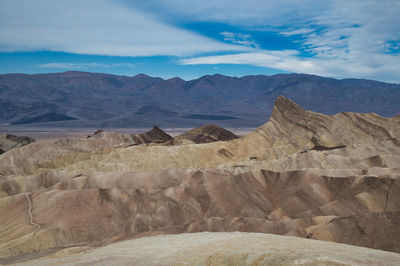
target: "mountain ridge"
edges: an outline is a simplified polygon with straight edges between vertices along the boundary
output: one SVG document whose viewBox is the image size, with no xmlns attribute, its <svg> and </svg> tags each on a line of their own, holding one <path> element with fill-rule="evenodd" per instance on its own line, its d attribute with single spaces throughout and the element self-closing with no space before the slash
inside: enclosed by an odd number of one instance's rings
<svg viewBox="0 0 400 266">
<path fill-rule="evenodd" d="M 4 124 L 19 121 L 32 121 L 36 117 L 51 113 L 55 113 L 77 119 L 73 121 L 57 121 L 50 123 L 34 123 L 29 125 L 38 126 L 83 127 L 150 127 L 154 124 L 172 127 L 194 127 L 213 122 L 209 117 L 228 114 L 239 119 L 232 120 L 226 119 L 217 122 L 220 127 L 256 127 L 262 124 L 271 113 L 274 99 L 281 94 L 292 99 L 309 110 L 330 114 L 346 111 L 365 113 L 373 112 L 388 117 L 400 113 L 400 84 L 392 84 L 369 80 L 357 79 L 335 79 L 303 74 L 251 75 L 240 77 L 233 77 L 217 74 L 186 81 L 179 78 L 164 79 L 141 74 L 132 77 L 98 73 L 68 71 L 68 72 L 44 74 L 0 74 L 0 122 Z M 166 118 L 161 112 L 140 112 L 147 106 L 152 106 L 153 110 L 163 110 L 170 115 Z M 200 119 L 190 119 L 194 114 L 199 115 Z"/>
</svg>

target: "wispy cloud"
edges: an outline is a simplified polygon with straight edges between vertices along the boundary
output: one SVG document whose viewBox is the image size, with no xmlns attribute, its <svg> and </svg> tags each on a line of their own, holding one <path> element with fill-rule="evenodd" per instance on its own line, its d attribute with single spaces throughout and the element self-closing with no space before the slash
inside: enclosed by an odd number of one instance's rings
<svg viewBox="0 0 400 266">
<path fill-rule="evenodd" d="M 279 69 L 292 72 L 313 73 L 318 73 L 322 75 L 326 75 L 320 67 L 311 60 L 306 60 L 297 58 L 298 52 L 293 50 L 284 50 L 282 51 L 263 51 L 244 53 L 222 55 L 198 57 L 182 59 L 179 63 L 186 65 L 209 64 L 245 64 L 264 67 Z"/>
<path fill-rule="evenodd" d="M 111 68 L 126 67 L 130 68 L 135 67 L 135 64 L 129 63 L 122 63 L 106 64 L 93 62 L 89 63 L 71 62 L 54 62 L 50 63 L 46 63 L 37 65 L 41 68 L 45 68 L 66 69 L 78 69 L 99 68 Z"/>
<path fill-rule="evenodd" d="M 237 44 L 245 46 L 258 48 L 259 46 L 259 44 L 257 44 L 250 34 L 237 33 L 224 31 L 219 34 L 223 36 L 224 41 L 226 41 L 230 42 L 234 44 Z"/>
<path fill-rule="evenodd" d="M 267 1 L 263 0 L 232 0 L 228 1 L 224 0 L 202 1 L 194 0 L 168 0 L 136 1 L 134 3 L 124 0 L 132 6 L 139 7 L 148 12 L 153 12 L 167 20 L 184 21 L 197 21 L 226 23 L 232 25 L 248 27 L 263 27 L 267 28 L 278 27 L 290 27 L 306 21 L 311 17 L 317 16 L 323 11 L 330 8 L 332 1 L 308 0 L 299 1 L 293 0 Z"/>
<path fill-rule="evenodd" d="M 285 36 L 302 35 L 308 34 L 314 31 L 314 29 L 306 28 L 298 28 L 300 29 L 290 30 L 280 32 L 278 33 Z"/>
<path fill-rule="evenodd" d="M 198 53 L 235 50 L 246 50 L 246 47 L 220 42 L 183 29 L 168 25 L 134 8 L 127 8 L 121 1 L 101 0 L 87 0 L 83 1 L 77 0 L 62 1 L 44 0 L 37 1 L 23 0 L 1 0 L 0 5 L 0 52 L 49 50 L 50 51 L 61 51 L 73 53 L 121 56 L 184 55 L 190 55 Z"/>
<path fill-rule="evenodd" d="M 279 69 L 305 73 L 320 74 L 337 77 L 358 77 L 400 82 L 400 51 L 398 44 L 400 37 L 400 23 L 397 22 L 400 11 L 400 1 L 394 0 L 381 1 L 371 0 L 356 0 L 352 1 L 337 0 L 333 1 L 304 1 L 300 2 L 286 1 L 281 4 L 264 4 L 256 5 L 256 1 L 249 1 L 248 6 L 243 9 L 254 10 L 254 13 L 249 13 L 237 16 L 234 15 L 233 9 L 227 8 L 228 12 L 214 20 L 229 22 L 250 29 L 264 28 L 266 30 L 274 31 L 297 42 L 301 47 L 298 54 L 289 56 L 282 55 L 281 62 L 293 62 L 292 66 L 278 61 L 269 57 L 274 52 L 269 50 L 253 51 L 245 53 L 217 56 L 211 56 L 210 61 L 204 57 L 184 59 L 181 63 L 202 63 L 214 61 L 219 63 L 240 62 L 244 64 L 273 67 Z M 213 14 L 204 15 L 205 10 L 199 8 L 198 20 L 203 15 L 209 19 L 213 19 Z M 254 15 L 248 22 L 241 16 Z M 241 1 L 232 1 L 231 7 Z M 293 6 L 285 9 L 290 2 Z M 310 9 L 314 5 L 318 11 Z M 217 9 L 221 7 L 217 1 Z M 255 9 L 263 10 L 263 14 Z M 303 66 L 306 61 L 308 67 Z M 258 55 L 260 59 L 255 58 Z M 210 8 L 206 10 L 214 10 Z"/>
</svg>

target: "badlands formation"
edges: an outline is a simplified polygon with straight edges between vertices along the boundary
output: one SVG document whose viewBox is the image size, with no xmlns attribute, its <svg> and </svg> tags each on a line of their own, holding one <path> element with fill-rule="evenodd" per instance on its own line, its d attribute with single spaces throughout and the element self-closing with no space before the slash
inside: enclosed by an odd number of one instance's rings
<svg viewBox="0 0 400 266">
<path fill-rule="evenodd" d="M 0 154 L 0 263 L 30 262 L 39 264 L 74 263 L 98 263 L 104 265 L 112 258 L 125 264 L 146 261 L 150 264 L 162 264 L 157 258 L 168 264 L 178 257 L 183 259 L 177 263 L 215 264 L 244 263 L 274 264 L 274 260 L 284 265 L 300 262 L 323 265 L 380 264 L 395 265 L 399 260 L 400 244 L 400 116 L 385 118 L 375 114 L 340 113 L 332 116 L 307 111 L 285 97 L 278 97 L 269 121 L 255 131 L 241 138 L 200 144 L 194 140 L 170 139 L 140 141 L 131 136 L 107 132 L 99 132 L 91 137 L 83 139 L 63 139 L 53 142 L 37 142 Z M 232 233 L 208 233 L 173 235 L 169 234 L 204 232 L 253 232 L 266 234 Z M 164 250 L 167 246 L 176 251 L 167 255 Z M 133 255 L 125 254 L 137 247 L 139 251 Z M 314 241 L 319 240 L 353 245 L 354 246 Z M 194 256 L 179 256 L 185 250 Z M 156 136 L 165 136 L 155 128 Z M 208 132 L 200 131 L 205 139 Z M 39 261 L 31 259 L 46 256 Z M 226 136 L 222 134 L 208 134 L 214 136 Z M 185 246 L 180 252 L 178 246 Z"/>
<path fill-rule="evenodd" d="M 21 147 L 25 145 L 27 145 L 33 142 L 35 142 L 35 140 L 29 137 L 23 136 L 21 137 L 10 134 L 2 134 L 4 135 L 0 135 L 0 154 L 1 154 L 15 148 Z"/>
</svg>

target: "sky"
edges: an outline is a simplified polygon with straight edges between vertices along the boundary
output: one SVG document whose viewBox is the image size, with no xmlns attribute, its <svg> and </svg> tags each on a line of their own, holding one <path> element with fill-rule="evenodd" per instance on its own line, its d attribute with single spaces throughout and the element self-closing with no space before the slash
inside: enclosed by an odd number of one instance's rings
<svg viewBox="0 0 400 266">
<path fill-rule="evenodd" d="M 39 73 L 62 72 L 70 70 L 107 73 L 133 76 L 140 73 L 167 78 L 178 76 L 187 80 L 210 74 L 237 76 L 260 74 L 271 75 L 281 73 L 301 73 L 338 78 L 361 78 L 400 83 L 400 0 L 282 0 L 278 1 L 262 0 L 217 0 L 209 1 L 187 0 L 132 0 L 0 0 L 0 73 Z"/>
</svg>

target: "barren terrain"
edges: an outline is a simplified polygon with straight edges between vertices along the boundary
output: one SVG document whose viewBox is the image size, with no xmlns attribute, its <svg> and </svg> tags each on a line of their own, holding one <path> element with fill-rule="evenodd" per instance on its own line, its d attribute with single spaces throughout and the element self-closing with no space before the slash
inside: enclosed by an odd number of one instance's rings
<svg viewBox="0 0 400 266">
<path fill-rule="evenodd" d="M 203 136 L 190 139 L 194 134 L 182 134 L 188 137 L 175 143 L 162 142 L 148 138 L 155 135 L 147 132 L 140 138 L 125 134 L 107 132 L 88 138 L 66 138 L 55 141 L 37 142 L 0 154 L 0 212 L 6 214 L 0 216 L 0 262 L 12 263 L 50 254 L 62 249 L 74 247 L 79 251 L 128 239 L 156 235 L 210 231 L 215 232 L 230 232 L 237 231 L 275 234 L 341 243 L 400 253 L 400 116 L 384 118 L 376 114 L 341 113 L 331 116 L 308 111 L 283 96 L 276 100 L 270 120 L 254 131 L 240 138 L 227 141 L 216 141 L 221 134 L 213 130 L 202 132 Z M 397 255 L 360 248 L 362 254 L 378 252 L 389 265 Z M 349 249 L 349 261 L 335 261 L 336 265 L 353 264 L 349 247 L 332 245 L 342 250 Z M 120 242 L 132 248 L 145 240 L 131 240 L 136 242 Z M 302 256 L 297 249 L 292 255 L 301 261 Z M 283 244 L 286 238 L 275 238 L 277 245 Z M 209 143 L 195 143 L 199 139 L 214 140 Z M 263 255 L 267 262 L 271 258 L 268 252 Z M 82 255 L 75 263 L 92 255 Z M 364 257 L 358 264 L 368 263 Z M 205 234 L 204 241 L 210 241 Z M 320 251 L 327 256 L 326 250 Z"/>
</svg>

